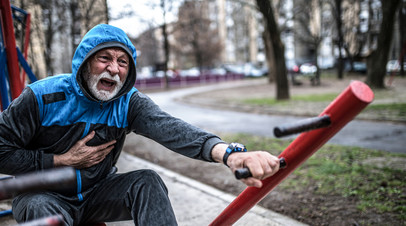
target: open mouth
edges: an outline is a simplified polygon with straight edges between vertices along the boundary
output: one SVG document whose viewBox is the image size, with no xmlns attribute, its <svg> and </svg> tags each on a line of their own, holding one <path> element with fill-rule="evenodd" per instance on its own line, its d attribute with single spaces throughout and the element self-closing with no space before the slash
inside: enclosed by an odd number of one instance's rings
<svg viewBox="0 0 406 226">
<path fill-rule="evenodd" d="M 101 79 L 100 81 L 103 86 L 112 87 L 116 84 L 116 82 L 111 80 L 105 79 Z"/>
<path fill-rule="evenodd" d="M 101 88 L 108 90 L 113 89 L 117 82 L 109 79 L 103 78 L 99 80 L 101 81 L 100 82 Z"/>
</svg>

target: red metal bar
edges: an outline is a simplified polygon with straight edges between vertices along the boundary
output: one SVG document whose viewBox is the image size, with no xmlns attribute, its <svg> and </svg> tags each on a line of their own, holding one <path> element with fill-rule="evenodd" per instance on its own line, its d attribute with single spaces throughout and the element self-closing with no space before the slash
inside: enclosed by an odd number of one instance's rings
<svg viewBox="0 0 406 226">
<path fill-rule="evenodd" d="M 3 31 L 6 51 L 7 61 L 7 66 L 9 75 L 11 92 L 12 99 L 14 99 L 20 95 L 22 91 L 22 87 L 21 85 L 17 54 L 15 37 L 13 23 L 11 8 L 10 1 L 8 0 L 0 0 L 0 6 L 1 14 L 3 25 L 4 30 Z"/>
<path fill-rule="evenodd" d="M 353 81 L 319 116 L 329 115 L 331 119 L 331 123 L 330 127 L 318 129 L 300 134 L 278 157 L 285 158 L 287 167 L 278 171 L 275 175 L 264 180 L 262 188 L 248 187 L 209 225 L 232 225 L 248 211 L 260 201 L 275 187 L 300 165 L 319 149 L 323 145 L 358 114 L 373 100 L 374 95 L 371 89 L 365 84 L 359 81 Z"/>
</svg>

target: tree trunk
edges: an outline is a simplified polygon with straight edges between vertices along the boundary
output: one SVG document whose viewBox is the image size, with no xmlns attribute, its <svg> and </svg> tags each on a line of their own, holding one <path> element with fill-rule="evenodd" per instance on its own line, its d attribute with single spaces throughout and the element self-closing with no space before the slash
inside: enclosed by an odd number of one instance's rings
<svg viewBox="0 0 406 226">
<path fill-rule="evenodd" d="M 318 63 L 318 59 L 320 46 L 321 41 L 317 40 L 315 44 L 316 49 L 315 60 L 315 65 L 317 69 L 315 74 L 311 81 L 311 84 L 314 86 L 320 86 L 321 84 L 320 77 L 321 71 L 320 73 L 320 68 Z"/>
<path fill-rule="evenodd" d="M 406 2 L 402 1 L 401 4 L 401 6 L 399 8 L 399 15 L 398 19 L 399 23 L 400 41 L 399 39 L 401 49 L 400 52 L 399 58 L 400 64 L 400 75 L 404 76 L 405 74 L 405 70 L 403 62 L 405 61 L 406 47 Z"/>
<path fill-rule="evenodd" d="M 269 83 L 273 83 L 275 80 L 275 62 L 273 58 L 273 51 L 269 33 L 266 28 L 262 36 L 264 43 L 266 59 L 268 67 L 268 81 Z"/>
<path fill-rule="evenodd" d="M 71 48 L 74 52 L 77 47 L 80 41 L 77 40 L 81 40 L 77 37 L 81 37 L 81 14 L 78 0 L 72 0 L 70 3 L 71 24 L 70 25 L 70 32 L 71 38 L 70 36 L 71 42 Z"/>
<path fill-rule="evenodd" d="M 382 8 L 382 15 L 383 15 L 379 33 L 377 47 L 370 55 L 367 60 L 367 64 L 368 70 L 366 83 L 375 88 L 385 88 L 384 82 L 384 78 L 386 73 L 386 66 L 388 59 L 390 47 L 393 35 L 394 23 L 396 12 L 400 2 L 400 0 L 393 0 L 389 1 L 381 0 Z"/>
<path fill-rule="evenodd" d="M 337 42 L 337 46 L 339 51 L 339 55 L 337 65 L 337 78 L 341 80 L 342 78 L 343 80 L 343 73 L 344 65 L 342 53 L 343 41 L 342 26 L 342 22 L 341 18 L 342 14 L 342 10 L 341 5 L 342 1 L 340 0 L 335 0 L 335 5 L 336 15 L 335 15 L 338 39 Z"/>
<path fill-rule="evenodd" d="M 162 26 L 162 30 L 164 42 L 163 44 L 164 50 L 164 69 L 165 87 L 167 89 L 169 89 L 169 79 L 167 73 L 168 69 L 169 53 L 169 44 L 167 31 L 166 16 L 165 1 L 163 0 L 161 0 L 161 7 L 163 11 L 163 19 L 164 21 Z"/>
<path fill-rule="evenodd" d="M 276 86 L 276 99 L 281 100 L 290 99 L 289 92 L 289 86 L 287 77 L 287 73 L 284 54 L 284 46 L 280 38 L 280 33 L 273 13 L 271 0 L 257 0 L 257 4 L 259 9 L 263 16 L 266 23 L 265 25 L 269 33 L 272 45 L 273 52 L 273 56 L 275 68 L 273 71 L 275 72 Z"/>
<path fill-rule="evenodd" d="M 47 15 L 48 23 L 44 33 L 45 38 L 46 42 L 46 47 L 44 52 L 45 58 L 45 63 L 46 71 L 47 75 L 54 75 L 54 70 L 52 62 L 53 56 L 52 45 L 54 40 L 53 39 L 55 33 L 54 26 L 53 15 L 51 10 Z M 50 9 L 52 10 L 53 2 L 54 1 L 50 1 L 49 4 L 51 5 Z"/>
</svg>

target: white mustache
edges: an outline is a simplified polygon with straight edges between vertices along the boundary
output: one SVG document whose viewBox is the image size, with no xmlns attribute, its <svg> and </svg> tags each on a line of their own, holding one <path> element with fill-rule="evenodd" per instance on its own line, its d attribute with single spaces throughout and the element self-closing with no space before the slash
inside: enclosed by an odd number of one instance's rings
<svg viewBox="0 0 406 226">
<path fill-rule="evenodd" d="M 102 72 L 98 77 L 98 80 L 105 78 L 107 78 L 107 79 L 115 81 L 117 83 L 116 85 L 120 84 L 121 82 L 120 78 L 118 74 L 116 74 L 113 76 L 112 76 L 106 71 Z"/>
</svg>

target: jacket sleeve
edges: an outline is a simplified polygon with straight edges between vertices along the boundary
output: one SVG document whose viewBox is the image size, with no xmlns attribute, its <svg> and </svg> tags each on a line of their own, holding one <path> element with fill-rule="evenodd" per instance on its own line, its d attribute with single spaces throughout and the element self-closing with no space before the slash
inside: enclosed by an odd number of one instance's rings
<svg viewBox="0 0 406 226">
<path fill-rule="evenodd" d="M 13 101 L 7 109 L 0 114 L 0 173 L 14 175 L 36 170 L 40 170 L 53 167 L 53 154 L 46 154 L 40 150 L 29 150 L 27 147 L 30 141 L 35 138 L 35 134 L 40 125 L 38 106 L 35 95 L 30 88 L 25 88 L 20 96 Z"/>
<path fill-rule="evenodd" d="M 135 92 L 131 98 L 128 116 L 130 129 L 134 132 L 149 138 L 159 143 L 169 149 L 185 156 L 196 159 L 212 162 L 211 151 L 214 146 L 219 143 L 226 143 L 217 136 L 194 126 L 178 118 L 172 116 L 162 110 L 147 96 L 139 92 Z"/>
</svg>

